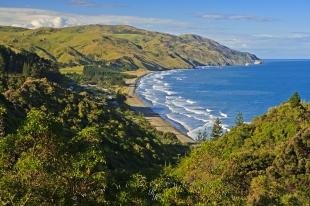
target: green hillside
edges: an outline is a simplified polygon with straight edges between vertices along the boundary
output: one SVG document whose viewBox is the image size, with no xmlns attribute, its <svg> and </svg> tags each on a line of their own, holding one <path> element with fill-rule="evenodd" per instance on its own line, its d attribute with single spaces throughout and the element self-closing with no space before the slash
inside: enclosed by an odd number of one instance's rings
<svg viewBox="0 0 310 206">
<path fill-rule="evenodd" d="M 133 201 L 137 204 L 151 202 L 156 203 L 145 196 L 141 199 L 139 194 L 129 195 L 133 187 L 141 181 L 152 181 L 166 164 L 173 164 L 188 150 L 188 146 L 180 144 L 174 134 L 158 132 L 141 116 L 133 113 L 124 102 L 124 96 L 111 92 L 84 88 L 64 78 L 60 78 L 57 72 L 48 75 L 44 72 L 38 72 L 36 65 L 28 63 L 33 54 L 25 53 L 17 54 L 10 50 L 4 49 L 13 59 L 2 58 L 0 74 L 10 78 L 9 84 L 3 84 L 4 80 L 0 79 L 1 90 L 0 99 L 0 205 L 114 205 L 123 202 Z M 24 73 L 20 66 L 30 68 L 31 73 Z M 46 64 L 45 71 L 50 71 L 54 69 L 51 65 Z M 10 69 L 15 61 L 16 72 Z M 38 57 L 34 56 L 38 62 L 44 61 Z M 71 90 L 66 86 L 71 84 Z"/>
<path fill-rule="evenodd" d="M 289 101 L 275 108 L 272 108 L 265 114 L 256 118 L 251 124 L 241 124 L 233 129 L 229 132 L 221 137 L 207 141 L 191 152 L 189 156 L 184 158 L 177 167 L 172 170 L 170 174 L 179 178 L 184 184 L 188 185 L 190 191 L 197 195 L 195 201 L 205 203 L 202 205 L 308 205 L 310 201 L 310 128 L 310 104 L 301 104 L 298 95 L 294 95 Z"/>
<path fill-rule="evenodd" d="M 238 116 L 237 125 L 228 132 L 197 144 L 192 147 L 180 143 L 174 134 L 159 132 L 142 116 L 133 112 L 125 102 L 125 96 L 113 90 L 111 86 L 124 84 L 124 79 L 134 75 L 120 71 L 132 70 L 145 65 L 150 69 L 158 69 L 153 63 L 170 68 L 191 65 L 185 58 L 202 58 L 194 64 L 200 64 L 202 59 L 218 64 L 240 63 L 242 55 L 248 56 L 252 61 L 255 57 L 248 54 L 234 52 L 209 40 L 197 36 L 187 35 L 179 37 L 141 30 L 125 26 L 85 26 L 60 29 L 42 29 L 32 30 L 2 26 L 0 39 L 5 46 L 0 46 L 0 205 L 200 205 L 310 205 L 310 104 L 301 101 L 297 92 L 288 101 L 268 110 L 265 114 L 255 118 L 251 124 L 242 123 L 242 117 Z M 160 55 L 169 51 L 177 51 L 179 56 L 174 58 L 168 55 Z M 61 73 L 69 73 L 73 70 L 77 73 L 69 79 Z M 208 46 L 214 50 L 206 52 L 197 48 Z M 82 81 L 95 83 L 98 85 L 79 85 Z M 223 57 L 218 60 L 212 54 Z"/>
<path fill-rule="evenodd" d="M 42 57 L 49 59 L 65 66 L 89 65 L 96 62 L 110 68 L 124 70 L 131 70 L 139 68 L 144 68 L 152 70 L 180 68 L 185 68 L 202 65 L 226 65 L 252 63 L 259 58 L 254 55 L 236 51 L 223 46 L 212 40 L 195 35 L 186 35 L 176 36 L 168 34 L 147 31 L 129 26 L 113 26 L 89 25 L 57 29 L 51 28 L 29 29 L 9 27 L 0 27 L 0 44 L 2 44 L 19 50 L 24 49 L 35 53 Z"/>
<path fill-rule="evenodd" d="M 168 133 L 164 134 L 153 129 L 144 118 L 133 113 L 123 103 L 122 98 L 106 98 L 112 94 L 99 93 L 95 95 L 88 92 L 72 92 L 49 80 L 29 77 L 20 88 L 7 90 L 0 98 L 0 200 L 2 205 L 39 205 L 180 205 L 308 205 L 310 194 L 309 186 L 310 174 L 309 162 L 310 146 L 310 104 L 301 103 L 298 97 L 294 96 L 287 102 L 275 108 L 270 109 L 267 113 L 257 118 L 250 124 L 242 123 L 223 136 L 206 141 L 189 152 L 187 146 L 181 145 L 173 134 Z"/>
</svg>

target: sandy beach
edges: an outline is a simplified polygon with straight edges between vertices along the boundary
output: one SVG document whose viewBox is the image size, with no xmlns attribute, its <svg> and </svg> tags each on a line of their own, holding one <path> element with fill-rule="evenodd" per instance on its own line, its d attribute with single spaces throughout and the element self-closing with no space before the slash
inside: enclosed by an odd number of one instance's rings
<svg viewBox="0 0 310 206">
<path fill-rule="evenodd" d="M 146 70 L 139 69 L 139 70 L 128 72 L 126 74 L 130 74 L 138 76 L 136 78 L 128 79 L 126 80 L 127 88 L 127 99 L 126 101 L 129 106 L 135 111 L 139 113 L 142 113 L 146 119 L 150 122 L 150 124 L 158 130 L 164 132 L 170 132 L 175 134 L 179 141 L 186 144 L 190 144 L 195 143 L 191 138 L 185 135 L 172 126 L 171 124 L 162 118 L 157 114 L 153 112 L 151 108 L 146 106 L 143 102 L 137 95 L 135 92 L 137 84 L 137 81 L 142 77 L 150 72 Z"/>
</svg>

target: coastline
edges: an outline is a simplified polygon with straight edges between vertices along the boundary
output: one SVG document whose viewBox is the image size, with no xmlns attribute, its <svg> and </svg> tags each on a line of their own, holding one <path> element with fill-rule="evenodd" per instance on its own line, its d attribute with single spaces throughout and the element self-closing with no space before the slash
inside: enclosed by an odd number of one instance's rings
<svg viewBox="0 0 310 206">
<path fill-rule="evenodd" d="M 183 133 L 176 128 L 169 122 L 156 113 L 149 107 L 144 103 L 136 93 L 136 91 L 137 85 L 140 79 L 144 76 L 151 73 L 150 71 L 140 69 L 140 70 L 135 71 L 131 72 L 127 72 L 127 74 L 132 74 L 136 75 L 136 77 L 131 79 L 126 79 L 127 89 L 126 93 L 127 95 L 126 102 L 135 112 L 143 114 L 143 116 L 147 119 L 150 124 L 158 130 L 164 132 L 169 132 L 174 133 L 180 142 L 186 144 L 192 144 L 196 142 L 188 136 Z"/>
</svg>

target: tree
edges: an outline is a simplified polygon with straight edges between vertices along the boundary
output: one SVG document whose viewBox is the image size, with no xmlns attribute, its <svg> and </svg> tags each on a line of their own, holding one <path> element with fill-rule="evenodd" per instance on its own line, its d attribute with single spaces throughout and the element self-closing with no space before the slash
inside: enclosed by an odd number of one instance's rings
<svg viewBox="0 0 310 206">
<path fill-rule="evenodd" d="M 6 113 L 6 108 L 5 108 L 1 106 L 0 107 L 0 137 L 3 137 L 5 134 L 5 127 L 6 123 L 5 119 Z"/>
<path fill-rule="evenodd" d="M 3 58 L 1 54 L 0 57 L 0 72 L 4 72 L 5 68 L 5 63 Z"/>
<path fill-rule="evenodd" d="M 197 137 L 197 141 L 201 142 L 199 141 L 206 141 L 204 140 L 208 139 L 208 133 L 205 127 L 204 129 L 199 131 Z"/>
<path fill-rule="evenodd" d="M 3 58 L 1 54 L 0 57 L 0 91 L 2 91 L 5 87 L 5 63 Z"/>
<path fill-rule="evenodd" d="M 211 134 L 211 137 L 216 138 L 220 137 L 223 133 L 223 129 L 221 125 L 221 122 L 219 118 L 216 118 L 215 122 L 214 122 Z"/>
<path fill-rule="evenodd" d="M 26 77 L 31 75 L 31 65 L 30 64 L 25 62 L 23 65 L 23 75 L 26 76 Z"/>
<path fill-rule="evenodd" d="M 294 92 L 292 96 L 290 98 L 288 102 L 294 107 L 297 107 L 301 105 L 301 100 L 300 95 L 296 92 Z"/>
<path fill-rule="evenodd" d="M 240 126 L 240 125 L 244 124 L 244 120 L 242 112 L 238 112 L 236 116 L 235 121 L 236 126 Z"/>
</svg>

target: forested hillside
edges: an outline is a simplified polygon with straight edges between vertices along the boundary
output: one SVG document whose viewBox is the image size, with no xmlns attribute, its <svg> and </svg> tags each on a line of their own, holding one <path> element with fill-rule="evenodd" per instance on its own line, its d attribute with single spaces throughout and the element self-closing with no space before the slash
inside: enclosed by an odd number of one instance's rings
<svg viewBox="0 0 310 206">
<path fill-rule="evenodd" d="M 39 76 L 36 72 L 24 73 L 22 69 L 29 60 L 30 71 L 36 71 L 36 64 L 43 60 L 38 58 L 35 65 L 31 64 L 32 54 L 16 53 L 10 50 L 4 50 L 12 56 L 14 61 L 7 60 L 4 54 L 2 71 L 11 78 L 18 79 L 19 86 L 14 86 L 14 82 L 10 80 L 10 86 L 5 85 L 0 96 L 0 197 L 1 205 L 35 205 L 42 204 L 46 205 L 63 204 L 112 204 L 116 202 L 127 202 L 131 201 L 137 204 L 150 201 L 150 199 L 140 198 L 138 192 L 131 195 L 139 181 L 150 181 L 156 177 L 164 165 L 172 164 L 187 151 L 187 146 L 181 145 L 173 134 L 165 134 L 158 132 L 149 125 L 142 116 L 135 115 L 124 103 L 122 95 L 100 91 L 94 92 L 79 88 L 68 89 L 43 72 Z M 39 67 L 45 71 L 52 71 L 53 67 L 46 60 L 46 67 Z M 8 66 L 13 62 L 17 62 L 13 67 L 14 71 Z"/>
<path fill-rule="evenodd" d="M 196 201 L 208 205 L 309 205 L 310 199 L 310 105 L 301 103 L 297 93 L 288 101 L 275 108 L 272 108 L 265 114 L 256 118 L 251 124 L 240 123 L 229 132 L 221 137 L 209 140 L 201 144 L 197 149 L 193 150 L 189 156 L 184 158 L 175 168 L 171 170 L 171 174 L 179 178 L 183 183 L 188 185 L 190 191 L 196 194 Z"/>
<path fill-rule="evenodd" d="M 58 70 L 57 64 L 54 63 L 46 59 L 41 58 L 37 55 L 28 51 L 22 49 L 22 50 L 15 51 L 5 46 L 0 45 L 0 91 L 3 91 L 12 87 L 18 87 L 25 79 L 25 78 L 30 76 L 37 77 L 48 77 L 52 79 L 60 78 Z"/>
</svg>

